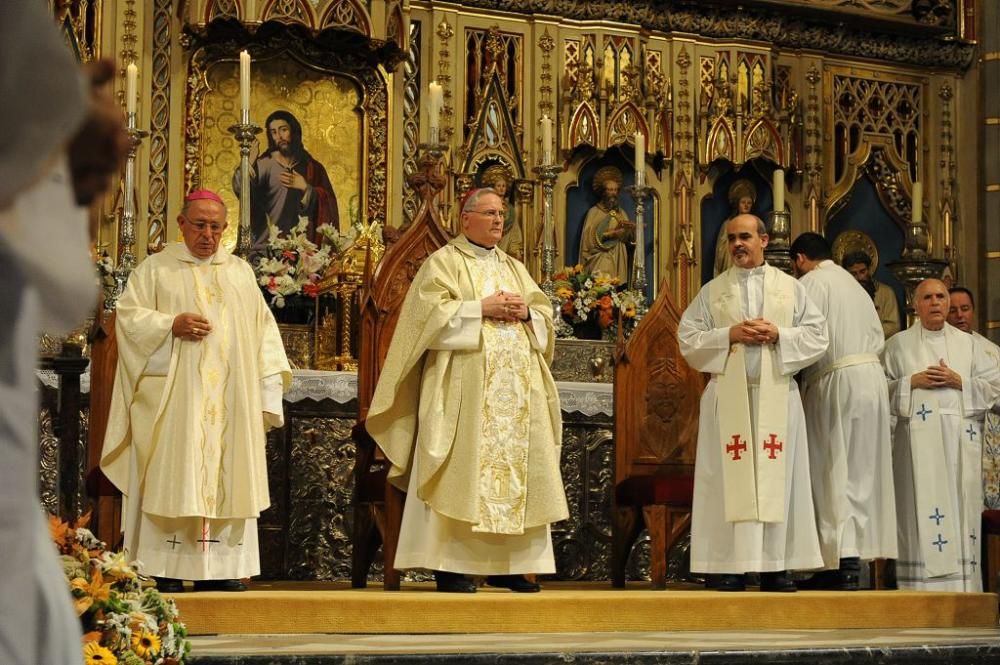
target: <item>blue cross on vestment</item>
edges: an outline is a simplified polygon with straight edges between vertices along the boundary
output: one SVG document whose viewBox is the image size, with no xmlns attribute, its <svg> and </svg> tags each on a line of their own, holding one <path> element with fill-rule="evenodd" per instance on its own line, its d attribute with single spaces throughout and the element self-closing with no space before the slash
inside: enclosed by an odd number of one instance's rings
<svg viewBox="0 0 1000 665">
<path fill-rule="evenodd" d="M 935 513 L 927 518 L 936 521 L 936 525 L 940 525 L 941 520 L 946 516 L 940 513 L 938 507 L 935 507 Z"/>
<path fill-rule="evenodd" d="M 943 539 L 941 534 L 938 534 L 938 540 L 930 544 L 938 546 L 939 552 L 943 552 L 943 545 L 948 543 L 949 541 Z"/>
<path fill-rule="evenodd" d="M 922 403 L 920 409 L 915 413 L 921 417 L 922 421 L 926 422 L 927 416 L 934 412 L 931 410 L 927 409 L 926 405 Z"/>
<path fill-rule="evenodd" d="M 970 439 L 971 442 L 977 434 L 977 432 L 973 426 L 971 423 L 966 431 L 969 435 Z"/>
</svg>

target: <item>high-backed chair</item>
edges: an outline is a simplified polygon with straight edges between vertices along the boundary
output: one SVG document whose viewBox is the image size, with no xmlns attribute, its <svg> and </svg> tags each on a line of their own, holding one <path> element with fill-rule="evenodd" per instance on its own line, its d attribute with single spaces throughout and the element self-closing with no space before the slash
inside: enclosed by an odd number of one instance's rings
<svg viewBox="0 0 1000 665">
<path fill-rule="evenodd" d="M 690 513 L 693 494 L 693 474 L 698 427 L 699 401 L 705 383 L 702 374 L 690 368 L 680 354 L 677 336 L 679 315 L 664 283 L 655 302 L 621 350 L 615 366 L 615 441 L 616 453 L 615 486 L 612 502 L 612 584 L 616 587 L 625 587 L 627 558 L 644 523 L 651 538 L 651 576 L 653 589 L 666 588 L 667 557 L 672 546 L 690 525 Z"/>
<path fill-rule="evenodd" d="M 409 180 L 421 192 L 423 202 L 414 221 L 386 251 L 376 269 L 368 265 L 360 297 L 360 347 L 358 371 L 358 422 L 353 432 L 357 452 L 354 470 L 354 510 L 352 568 L 352 587 L 364 588 L 378 545 L 382 544 L 384 567 L 384 589 L 399 590 L 400 574 L 393 568 L 405 494 L 386 480 L 389 464 L 375 442 L 364 429 L 364 423 L 393 334 L 402 304 L 413 278 L 426 258 L 449 241 L 450 237 L 441 222 L 433 199 L 444 183 L 435 163 L 423 160 L 421 171 L 412 175 Z"/>
</svg>

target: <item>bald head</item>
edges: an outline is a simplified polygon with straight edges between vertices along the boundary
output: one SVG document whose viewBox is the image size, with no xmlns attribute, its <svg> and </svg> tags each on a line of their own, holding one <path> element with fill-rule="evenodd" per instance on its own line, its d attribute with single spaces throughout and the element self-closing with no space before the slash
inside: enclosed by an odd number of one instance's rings
<svg viewBox="0 0 1000 665">
<path fill-rule="evenodd" d="M 927 279 L 919 283 L 915 291 L 913 304 L 915 312 L 920 320 L 923 327 L 930 330 L 939 330 L 943 328 L 949 309 L 949 293 L 944 283 L 938 279 Z"/>
<path fill-rule="evenodd" d="M 763 264 L 764 260 L 763 249 L 768 245 L 768 236 L 763 221 L 751 214 L 741 214 L 733 217 L 726 223 L 726 230 L 729 249 L 734 265 L 747 269 L 756 267 Z"/>
</svg>

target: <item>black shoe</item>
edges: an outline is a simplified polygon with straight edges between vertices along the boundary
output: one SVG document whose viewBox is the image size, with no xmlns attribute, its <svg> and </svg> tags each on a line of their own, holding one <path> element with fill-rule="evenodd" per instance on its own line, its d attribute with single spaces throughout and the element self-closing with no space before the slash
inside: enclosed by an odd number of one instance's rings
<svg viewBox="0 0 1000 665">
<path fill-rule="evenodd" d="M 841 558 L 839 562 L 839 589 L 845 591 L 857 591 L 860 587 L 860 557 L 850 557 L 848 558 Z"/>
<path fill-rule="evenodd" d="M 161 593 L 180 593 L 184 592 L 183 581 L 177 578 L 155 577 L 154 578 L 157 590 Z"/>
<path fill-rule="evenodd" d="M 835 570 L 825 570 L 814 573 L 810 578 L 794 582 L 799 590 L 840 590 L 840 578 L 839 571 Z"/>
<path fill-rule="evenodd" d="M 194 592 L 211 591 L 242 592 L 247 590 L 247 586 L 243 582 L 238 579 L 223 579 L 219 580 L 198 580 L 194 582 Z"/>
<path fill-rule="evenodd" d="M 433 571 L 436 583 L 436 588 L 438 592 L 455 593 L 476 593 L 476 586 L 471 580 L 462 574 L 444 571 Z"/>
<path fill-rule="evenodd" d="M 776 572 L 762 572 L 760 575 L 760 590 L 766 592 L 793 592 L 797 591 L 796 585 L 788 575 L 786 570 Z"/>
<path fill-rule="evenodd" d="M 486 584 L 493 587 L 506 588 L 512 591 L 522 593 L 532 593 L 541 591 L 541 585 L 529 581 L 521 575 L 491 575 L 486 578 Z"/>
<path fill-rule="evenodd" d="M 745 574 L 720 574 L 715 576 L 715 583 L 713 589 L 719 591 L 744 591 L 746 586 L 745 578 Z"/>
</svg>

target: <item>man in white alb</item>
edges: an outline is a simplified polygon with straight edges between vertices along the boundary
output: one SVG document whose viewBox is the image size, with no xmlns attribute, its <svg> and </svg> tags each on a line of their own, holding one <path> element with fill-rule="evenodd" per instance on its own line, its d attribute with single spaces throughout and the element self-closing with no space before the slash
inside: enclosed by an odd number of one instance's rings
<svg viewBox="0 0 1000 665">
<path fill-rule="evenodd" d="M 803 371 L 802 396 L 809 438 L 809 453 L 814 503 L 825 570 L 803 584 L 799 588 L 853 590 L 859 589 L 860 559 L 897 558 L 895 507 L 892 472 L 888 387 L 879 359 L 885 343 L 882 325 L 871 298 L 855 278 L 832 260 L 832 247 L 822 235 L 805 232 L 797 237 L 790 249 L 795 271 L 813 303 L 826 317 L 829 346 L 821 360 Z"/>
<path fill-rule="evenodd" d="M 806 430 L 800 397 L 792 375 L 819 359 L 828 346 L 824 319 L 795 279 L 764 263 L 763 251 L 769 240 L 762 220 L 745 213 L 727 221 L 727 235 L 734 266 L 705 285 L 683 315 L 678 330 L 681 352 L 693 368 L 713 375 L 701 399 L 692 518 L 691 571 L 720 575 L 716 588 L 737 592 L 745 587 L 745 572 L 761 572 L 762 591 L 796 591 L 787 569 L 813 569 L 822 565 L 811 492 Z"/>
<path fill-rule="evenodd" d="M 283 425 L 282 394 L 292 378 L 279 331 L 248 263 L 230 254 L 219 242 L 227 225 L 225 205 L 216 193 L 204 190 L 189 193 L 177 221 L 184 242 L 173 243 L 141 262 L 131 276 L 117 307 L 116 324 L 119 358 L 100 468 L 124 494 L 124 532 L 127 552 L 143 562 L 145 572 L 158 578 L 160 591 L 183 592 L 182 580 L 195 580 L 195 590 L 243 591 L 242 578 L 260 574 L 256 519 L 269 504 L 265 451 L 265 430 Z"/>
<path fill-rule="evenodd" d="M 997 401 L 998 368 L 971 336 L 945 323 L 950 299 L 942 281 L 928 278 L 919 284 L 912 299 L 919 322 L 892 337 L 887 343 L 883 361 L 890 386 L 890 406 L 897 419 L 893 434 L 893 456 L 899 541 L 897 580 L 899 587 L 938 591 L 981 591 L 980 524 L 983 504 L 981 451 L 984 412 Z"/>
</svg>

